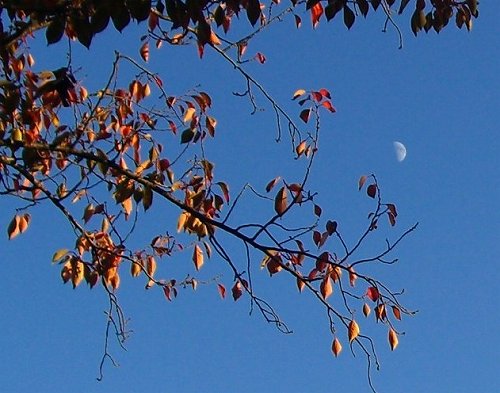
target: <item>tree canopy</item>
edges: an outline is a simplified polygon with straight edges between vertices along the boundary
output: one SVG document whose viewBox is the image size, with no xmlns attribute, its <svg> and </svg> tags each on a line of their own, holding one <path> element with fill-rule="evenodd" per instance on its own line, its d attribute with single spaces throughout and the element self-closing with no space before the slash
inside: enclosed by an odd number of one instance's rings
<svg viewBox="0 0 500 393">
<path fill-rule="evenodd" d="M 315 200 L 319 191 L 310 188 L 309 181 L 315 175 L 312 164 L 318 152 L 322 117 L 337 113 L 330 88 L 306 89 L 295 85 L 289 96 L 296 104 L 296 113 L 287 111 L 246 68 L 248 62 L 266 63 L 265 53 L 246 54 L 249 42 L 279 20 L 290 18 L 299 29 L 306 14 L 314 27 L 323 21 L 339 22 L 350 30 L 358 19 L 376 11 L 386 16 L 386 27 L 402 34 L 394 18 L 398 13 L 408 16 L 412 33 L 440 31 L 451 22 L 459 28 L 472 29 L 472 20 L 478 16 L 477 1 L 426 0 L 329 0 L 295 1 L 283 5 L 279 1 L 237 0 L 216 1 L 80 0 L 20 0 L 1 2 L 0 161 L 0 195 L 14 197 L 17 205 L 6 232 L 11 240 L 27 230 L 31 221 L 30 211 L 45 203 L 65 218 L 76 242 L 54 251 L 53 263 L 60 264 L 61 279 L 75 288 L 85 283 L 102 291 L 110 300 L 108 324 L 122 341 L 127 337 L 126 319 L 117 297 L 124 274 L 144 280 L 146 289 L 159 288 L 167 301 L 174 301 L 182 289 L 213 285 L 223 299 L 247 297 L 263 318 L 287 334 L 291 331 L 275 306 L 259 295 L 259 287 L 252 278 L 263 270 L 270 275 L 285 275 L 296 283 L 298 291 L 310 293 L 325 310 L 333 355 L 339 356 L 344 346 L 358 346 L 371 364 L 378 364 L 374 343 L 369 332 L 374 323 L 361 321 L 367 316 L 386 326 L 388 344 L 393 351 L 399 344 L 398 320 L 414 313 L 403 304 L 400 293 L 372 274 L 372 265 L 392 265 L 398 261 L 393 251 L 418 225 L 400 229 L 397 225 L 398 210 L 394 202 L 385 200 L 375 174 L 361 174 L 355 181 L 361 195 L 372 202 L 363 230 L 353 239 L 344 235 L 344 224 L 329 217 Z M 183 95 L 172 95 L 165 87 L 167 76 L 148 67 L 149 53 L 191 44 L 197 49 L 192 55 L 201 57 L 210 49 L 241 76 L 244 91 L 240 94 L 256 112 L 262 100 L 275 114 L 276 140 L 290 145 L 288 159 L 302 161 L 303 169 L 290 178 L 275 177 L 261 190 L 250 184 L 235 191 L 228 182 L 217 177 L 216 165 L 206 153 L 207 144 L 217 144 L 217 115 L 211 93 L 197 87 Z M 92 92 L 79 79 L 79 71 L 68 49 L 66 62 L 58 69 L 47 70 L 30 45 L 32 37 L 44 34 L 48 45 L 59 45 L 62 53 L 76 41 L 91 50 L 93 38 L 113 28 L 122 33 L 133 22 L 142 22 L 138 57 L 116 52 L 107 82 Z M 168 218 L 162 231 L 152 234 L 147 243 L 138 245 L 134 236 L 147 225 L 148 214 L 159 203 Z M 179 254 L 190 256 L 183 275 L 174 276 L 162 265 Z M 225 262 L 221 277 L 198 278 L 209 258 Z M 249 206 L 266 212 L 267 219 L 255 222 L 242 220 L 240 210 Z M 366 257 L 365 244 L 370 238 L 379 242 Z M 101 365 L 101 377 L 105 361 L 112 358 L 106 346 Z M 252 169 L 240 162 L 242 178 Z M 133 70 L 122 72 L 123 66 Z"/>
</svg>

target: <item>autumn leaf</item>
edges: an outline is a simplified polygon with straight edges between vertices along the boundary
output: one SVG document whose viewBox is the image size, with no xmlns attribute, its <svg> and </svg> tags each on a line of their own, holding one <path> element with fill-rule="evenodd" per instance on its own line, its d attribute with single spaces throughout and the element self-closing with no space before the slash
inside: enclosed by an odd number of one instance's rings
<svg viewBox="0 0 500 393">
<path fill-rule="evenodd" d="M 330 101 L 324 101 L 321 105 L 326 108 L 326 109 L 332 113 L 334 113 L 336 112 L 336 108 L 332 105 Z"/>
<path fill-rule="evenodd" d="M 367 289 L 366 296 L 375 302 L 379 299 L 380 295 L 380 294 L 377 288 L 372 286 Z"/>
<path fill-rule="evenodd" d="M 359 180 L 358 185 L 358 190 L 362 190 L 361 189 L 364 185 L 367 179 L 367 176 L 363 175 L 362 175 Z"/>
<path fill-rule="evenodd" d="M 325 279 L 323 279 L 320 285 L 320 292 L 324 300 L 326 300 L 333 292 L 333 287 L 330 278 L 330 276 L 326 276 Z"/>
<path fill-rule="evenodd" d="M 348 327 L 348 334 L 349 342 L 352 343 L 358 336 L 360 332 L 359 326 L 355 320 L 351 320 Z"/>
<path fill-rule="evenodd" d="M 7 231 L 9 240 L 10 240 L 16 237 L 20 233 L 19 226 L 19 219 L 20 219 L 18 215 L 15 215 L 8 225 Z"/>
<path fill-rule="evenodd" d="M 297 287 L 300 293 L 301 291 L 302 293 L 303 287 L 304 289 L 305 284 L 304 280 L 300 277 L 297 277 L 296 281 Z"/>
<path fill-rule="evenodd" d="M 374 184 L 372 184 L 368 186 L 367 191 L 367 195 L 372 198 L 375 198 L 377 190 L 377 186 Z"/>
<path fill-rule="evenodd" d="M 275 198 L 275 210 L 278 215 L 282 215 L 285 211 L 287 207 L 287 192 L 285 187 L 282 187 L 278 192 Z"/>
<path fill-rule="evenodd" d="M 146 42 L 141 46 L 140 50 L 140 54 L 142 59 L 146 62 L 148 62 L 149 58 L 149 44 L 150 43 Z"/>
<path fill-rule="evenodd" d="M 186 123 L 190 122 L 193 118 L 195 116 L 196 112 L 195 108 L 190 107 L 188 108 L 187 108 L 184 114 L 183 122 Z"/>
<path fill-rule="evenodd" d="M 371 311 L 371 309 L 369 305 L 365 303 L 363 306 L 363 315 L 364 313 L 365 317 L 368 317 L 370 315 Z"/>
<path fill-rule="evenodd" d="M 392 308 L 393 314 L 396 319 L 401 320 L 401 313 L 400 309 L 396 306 L 392 306 Z"/>
<path fill-rule="evenodd" d="M 396 332 L 391 328 L 389 330 L 388 338 L 390 346 L 392 351 L 394 351 L 398 345 L 399 342 L 398 339 Z"/>
<path fill-rule="evenodd" d="M 196 270 L 199 271 L 202 266 L 204 262 L 204 259 L 203 252 L 200 246 L 199 245 L 195 245 L 193 253 L 192 259 L 194 263 Z"/>
<path fill-rule="evenodd" d="M 281 271 L 282 269 L 281 256 L 277 254 L 271 257 L 270 257 L 266 265 L 267 269 L 271 276 Z"/>
<path fill-rule="evenodd" d="M 306 109 L 302 110 L 299 116 L 304 123 L 307 123 L 310 117 L 311 111 L 311 109 Z"/>
<path fill-rule="evenodd" d="M 223 284 L 218 283 L 217 286 L 218 291 L 220 296 L 221 296 L 222 299 L 224 299 L 226 295 L 226 289 Z"/>
<path fill-rule="evenodd" d="M 237 281 L 232 288 L 232 294 L 234 301 L 236 301 L 241 297 L 242 293 L 242 286 L 240 282 L 241 281 Z"/>
<path fill-rule="evenodd" d="M 296 150 L 297 158 L 299 157 L 305 152 L 307 144 L 306 145 L 306 140 L 302 140 L 297 146 L 295 150 Z"/>
<path fill-rule="evenodd" d="M 299 89 L 295 91 L 293 95 L 292 100 L 295 100 L 306 93 L 306 90 L 302 89 Z"/>
<path fill-rule="evenodd" d="M 67 249 L 58 249 L 54 254 L 52 258 L 52 262 L 54 263 L 59 262 L 62 258 L 68 254 L 69 250 Z"/>
<path fill-rule="evenodd" d="M 324 10 L 322 4 L 318 1 L 315 5 L 311 7 L 311 19 L 313 27 L 315 29 L 318 24 L 320 19 L 323 14 Z"/>
<path fill-rule="evenodd" d="M 342 350 L 342 346 L 340 342 L 337 338 L 335 338 L 332 343 L 332 351 L 335 356 L 338 357 L 338 356 Z"/>
<path fill-rule="evenodd" d="M 270 192 L 279 181 L 282 178 L 278 176 L 269 182 L 266 186 L 266 192 Z"/>
</svg>

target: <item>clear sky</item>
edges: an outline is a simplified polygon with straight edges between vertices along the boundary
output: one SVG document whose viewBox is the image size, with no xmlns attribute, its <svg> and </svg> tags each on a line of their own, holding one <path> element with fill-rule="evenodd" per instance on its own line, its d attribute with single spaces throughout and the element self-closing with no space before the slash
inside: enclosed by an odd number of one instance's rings
<svg viewBox="0 0 500 393">
<path fill-rule="evenodd" d="M 497 20 L 500 10 L 499 2 L 481 2 L 480 17 L 469 34 L 450 26 L 439 34 L 432 33 L 415 38 L 408 27 L 409 11 L 398 20 L 404 34 L 404 48 L 399 51 L 396 31 L 381 32 L 382 14 L 358 21 L 349 32 L 337 21 L 311 29 L 308 15 L 303 14 L 303 27 L 297 31 L 290 17 L 254 39 L 247 50 L 266 54 L 266 64 L 251 64 L 248 69 L 295 116 L 300 110 L 290 99 L 295 89 L 329 88 L 338 113 L 324 117 L 320 147 L 311 182 L 326 215 L 337 218 L 346 228 L 355 227 L 367 214 L 366 197 L 357 192 L 357 180 L 361 174 L 376 173 L 386 199 L 396 203 L 400 214 L 397 226 L 401 231 L 418 221 L 421 225 L 395 252 L 401 263 L 381 271 L 382 277 L 395 288 L 405 288 L 404 304 L 420 312 L 399 325 L 406 333 L 392 354 L 386 342 L 386 328 L 370 323 L 370 333 L 376 338 L 382 369 L 371 376 L 378 391 L 387 393 L 440 392 L 500 392 L 499 357 L 500 352 L 498 297 L 500 238 L 499 122 L 500 98 L 500 27 Z M 74 245 L 65 221 L 46 206 L 30 211 L 34 219 L 28 231 L 11 242 L 2 235 L 0 245 L 3 250 L 1 284 L 0 390 L 6 392 L 241 392 L 368 392 L 365 360 L 359 349 L 354 359 L 345 344 L 341 357 L 333 358 L 330 349 L 331 338 L 323 309 L 308 294 L 297 294 L 295 283 L 278 276 L 269 279 L 264 271 L 258 280 L 260 293 L 273 303 L 295 334 L 283 336 L 256 313 L 250 317 L 248 300 L 220 299 L 214 286 L 202 286 L 195 292 L 183 290 L 175 301 L 167 304 L 160 290 L 144 291 L 144 281 L 126 278 L 118 292 L 134 333 L 127 343 L 127 352 L 111 347 L 120 368 L 107 365 L 103 382 L 96 382 L 103 345 L 106 299 L 101 289 L 88 290 L 84 285 L 74 290 L 60 282 L 59 269 L 50 262 L 54 250 Z M 267 182 L 280 173 L 291 177 L 298 164 L 287 155 L 288 144 L 276 145 L 272 111 L 260 96 L 259 102 L 267 110 L 252 116 L 248 102 L 229 93 L 245 88 L 242 78 L 208 49 L 200 61 L 193 46 L 152 50 L 150 68 L 161 73 L 168 89 L 179 94 L 199 84 L 214 97 L 213 115 L 218 119 L 217 139 L 206 149 L 216 164 L 217 177 L 227 179 L 235 191 L 247 180 L 262 190 Z M 90 51 L 74 44 L 74 62 L 84 64 L 76 76 L 86 85 L 99 86 L 108 73 L 114 48 L 137 57 L 138 31 L 127 28 L 123 34 L 111 33 L 97 37 Z M 42 34 L 32 44 L 39 66 L 53 69 L 66 64 L 64 43 L 46 50 Z M 144 222 L 159 231 L 173 219 L 158 207 Z M 1 223 L 5 229 L 13 214 L 14 201 L 0 198 Z M 225 273 L 223 280 L 229 288 L 232 277 L 215 257 L 204 274 Z M 409 153 L 403 162 L 397 162 L 393 149 L 394 140 L 404 142 Z M 240 211 L 242 219 L 261 214 L 249 208 Z M 189 254 L 168 263 L 174 264 L 191 264 Z"/>
</svg>

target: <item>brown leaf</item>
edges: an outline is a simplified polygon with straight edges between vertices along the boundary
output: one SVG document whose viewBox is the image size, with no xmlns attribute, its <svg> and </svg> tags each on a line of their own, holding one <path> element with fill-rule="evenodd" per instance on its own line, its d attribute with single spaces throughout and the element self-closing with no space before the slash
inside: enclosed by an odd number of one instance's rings
<svg viewBox="0 0 500 393">
<path fill-rule="evenodd" d="M 329 276 L 326 276 L 322 281 L 320 285 L 320 292 L 324 300 L 325 299 L 326 300 L 333 292 L 333 287 Z"/>
<path fill-rule="evenodd" d="M 281 256 L 279 255 L 275 255 L 272 257 L 270 257 L 266 265 L 267 268 L 271 276 L 281 271 L 282 269 Z"/>
<path fill-rule="evenodd" d="M 150 256 L 147 257 L 146 268 L 146 270 L 149 276 L 152 277 L 154 276 L 157 266 L 156 261 L 154 257 L 150 255 Z"/>
<path fill-rule="evenodd" d="M 372 198 L 375 198 L 377 190 L 377 188 L 376 184 L 372 184 L 368 186 L 367 191 L 367 195 Z"/>
<path fill-rule="evenodd" d="M 376 320 L 379 321 L 379 320 L 381 321 L 385 320 L 387 316 L 386 313 L 386 309 L 384 304 L 380 304 L 375 308 L 375 312 Z"/>
<path fill-rule="evenodd" d="M 20 217 L 17 215 L 15 215 L 8 225 L 7 231 L 9 240 L 10 240 L 16 237 L 20 233 L 19 226 Z"/>
<path fill-rule="evenodd" d="M 296 150 L 297 158 L 301 156 L 305 151 L 307 146 L 306 140 L 302 140 L 299 145 L 298 144 L 295 150 Z"/>
<path fill-rule="evenodd" d="M 396 319 L 401 320 L 401 313 L 400 309 L 396 306 L 392 306 L 393 315 L 394 315 Z"/>
<path fill-rule="evenodd" d="M 278 192 L 275 198 L 275 210 L 278 215 L 282 215 L 285 211 L 287 207 L 287 192 L 285 187 L 282 187 Z"/>
<path fill-rule="evenodd" d="M 348 330 L 348 334 L 349 342 L 352 343 L 358 336 L 360 332 L 359 326 L 355 320 L 351 320 L 351 321 L 349 324 Z"/>
<path fill-rule="evenodd" d="M 241 281 L 237 281 L 232 288 L 232 294 L 234 301 L 236 301 L 241 297 L 242 293 L 242 286 L 240 282 Z"/>
<path fill-rule="evenodd" d="M 342 346 L 340 342 L 337 338 L 335 338 L 332 343 L 332 350 L 333 354 L 337 357 L 340 353 L 342 350 Z"/>
<path fill-rule="evenodd" d="M 270 192 L 279 181 L 281 179 L 280 175 L 269 182 L 266 186 L 266 192 Z"/>
<path fill-rule="evenodd" d="M 223 284 L 218 283 L 217 286 L 218 291 L 220 296 L 221 296 L 222 299 L 224 299 L 226 295 L 226 289 Z"/>
<path fill-rule="evenodd" d="M 371 309 L 369 305 L 365 303 L 363 307 L 363 314 L 366 316 L 364 317 L 368 317 L 371 312 Z"/>
<path fill-rule="evenodd" d="M 328 220 L 326 224 L 326 231 L 327 231 L 329 236 L 333 235 L 336 232 L 337 228 L 337 223 L 336 221 L 332 221 Z"/>
<path fill-rule="evenodd" d="M 300 277 L 297 277 L 296 281 L 297 287 L 300 293 L 301 291 L 302 293 L 303 287 L 304 289 L 305 284 L 304 280 Z"/>
<path fill-rule="evenodd" d="M 310 117 L 311 111 L 311 109 L 306 109 L 302 110 L 299 116 L 303 122 L 307 123 Z"/>
</svg>

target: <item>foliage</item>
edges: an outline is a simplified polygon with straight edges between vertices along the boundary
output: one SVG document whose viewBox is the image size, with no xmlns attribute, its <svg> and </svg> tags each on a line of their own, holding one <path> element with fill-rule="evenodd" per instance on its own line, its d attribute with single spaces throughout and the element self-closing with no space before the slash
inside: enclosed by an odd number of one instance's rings
<svg viewBox="0 0 500 393">
<path fill-rule="evenodd" d="M 7 229 L 9 240 L 26 231 L 31 221 L 30 210 L 43 203 L 51 205 L 65 217 L 75 234 L 75 246 L 54 251 L 53 262 L 61 265 L 61 279 L 75 288 L 84 283 L 102 288 L 110 300 L 108 327 L 114 327 L 119 337 L 126 338 L 125 320 L 116 295 L 123 274 L 144 278 L 147 288 L 159 287 L 168 301 L 175 300 L 181 288 L 213 285 L 224 299 L 229 284 L 234 301 L 246 295 L 266 320 L 284 332 L 291 332 L 272 306 L 259 295 L 251 276 L 259 273 L 259 266 L 271 275 L 287 275 L 295 281 L 299 291 L 308 291 L 325 310 L 332 335 L 332 352 L 338 357 L 344 345 L 357 346 L 378 365 L 374 345 L 353 305 L 360 305 L 366 318 L 374 308 L 374 319 L 387 327 L 390 349 L 397 348 L 399 334 L 394 323 L 413 313 L 400 303 L 400 293 L 393 291 L 379 279 L 368 274 L 367 265 L 396 263 L 390 255 L 403 238 L 415 229 L 416 225 L 399 233 L 369 257 L 358 256 L 361 246 L 377 231 L 388 231 L 397 224 L 397 205 L 384 201 L 375 175 L 361 176 L 357 186 L 374 202 L 364 230 L 354 239 L 345 239 L 341 222 L 323 218 L 323 210 L 314 200 L 317 193 L 308 187 L 312 163 L 318 151 L 321 115 L 336 113 L 330 91 L 324 88 L 316 90 L 299 89 L 290 95 L 300 108 L 295 121 L 244 68 L 248 61 L 266 62 L 265 54 L 246 57 L 247 42 L 275 21 L 290 15 L 299 29 L 305 9 L 315 28 L 321 20 L 341 19 L 349 30 L 358 18 L 380 9 L 398 32 L 392 7 L 400 14 L 414 2 L 410 25 L 413 32 L 443 29 L 454 16 L 457 27 L 471 29 L 472 19 L 478 16 L 477 1 L 424 1 L 366 0 L 293 1 L 288 8 L 275 1 L 264 4 L 257 0 L 195 1 L 170 0 L 151 3 L 147 0 L 119 0 L 109 1 L 26 0 L 0 2 L 2 17 L 0 52 L 2 63 L 0 87 L 0 194 L 16 197 L 19 206 Z M 195 41 L 200 58 L 208 47 L 240 73 L 248 89 L 242 94 L 257 108 L 255 92 L 259 92 L 275 113 L 279 141 L 285 124 L 295 159 L 304 160 L 304 173 L 296 173 L 296 180 L 271 179 L 263 191 L 249 185 L 234 195 L 226 181 L 216 178 L 215 165 L 204 153 L 204 144 L 216 143 L 217 120 L 211 112 L 212 97 L 202 90 L 175 97 L 165 90 L 162 76 L 146 67 L 150 54 L 150 45 L 173 47 Z M 35 71 L 35 55 L 29 47 L 30 36 L 44 33 L 48 44 L 76 40 L 89 49 L 96 34 L 105 33 L 111 24 L 121 33 L 133 20 L 146 23 L 139 50 L 141 61 L 117 52 L 107 84 L 91 93 L 78 81 L 71 63 L 53 71 Z M 148 210 L 161 201 L 170 206 L 165 231 L 152 237 L 149 243 L 135 248 L 132 235 L 142 226 Z M 261 223 L 239 222 L 237 207 L 244 192 L 271 206 L 269 218 Z M 188 253 L 195 272 L 185 278 L 163 277 L 162 262 L 178 253 Z M 196 275 L 213 256 L 224 261 L 233 279 L 200 281 Z M 227 37 L 233 25 L 247 18 L 249 33 L 231 42 Z M 242 246 L 244 257 L 231 255 L 224 243 L 228 237 Z M 134 69 L 136 76 L 124 82 L 119 71 L 123 63 Z M 106 347 L 100 369 L 109 357 L 106 334 Z M 295 228 L 297 220 L 308 223 Z M 340 299 L 334 307 L 331 298 Z"/>
</svg>

